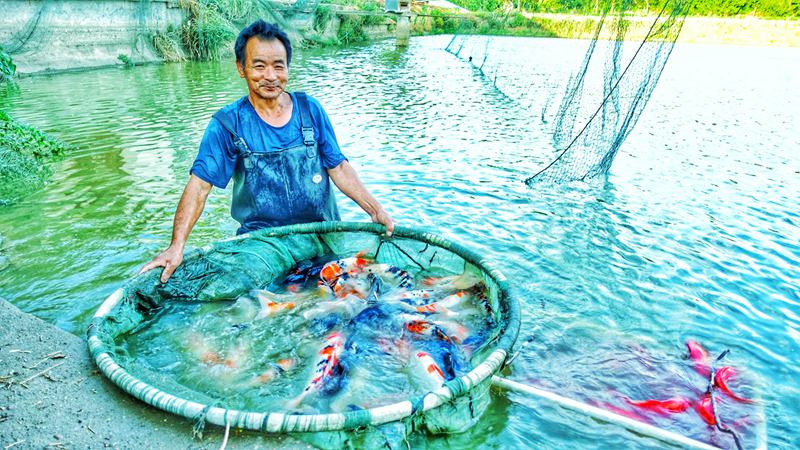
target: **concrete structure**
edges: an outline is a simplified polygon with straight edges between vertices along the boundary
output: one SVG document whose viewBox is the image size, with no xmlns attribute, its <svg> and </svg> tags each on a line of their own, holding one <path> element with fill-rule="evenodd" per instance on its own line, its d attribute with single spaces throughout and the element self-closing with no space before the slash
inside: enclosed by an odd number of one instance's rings
<svg viewBox="0 0 800 450">
<path fill-rule="evenodd" d="M 176 0 L 0 0 L 0 43 L 12 56 L 19 74 L 28 74 L 46 71 L 105 66 L 120 64 L 126 58 L 133 63 L 159 61 L 160 57 L 152 50 L 152 33 L 166 31 L 168 26 L 179 27 L 186 17 L 186 12 L 178 7 Z"/>
</svg>

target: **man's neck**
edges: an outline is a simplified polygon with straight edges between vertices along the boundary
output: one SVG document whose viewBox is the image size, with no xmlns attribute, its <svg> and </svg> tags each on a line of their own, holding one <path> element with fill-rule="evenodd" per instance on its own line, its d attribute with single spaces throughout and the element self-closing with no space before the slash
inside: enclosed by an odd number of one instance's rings
<svg viewBox="0 0 800 450">
<path fill-rule="evenodd" d="M 252 93 L 251 92 L 248 96 L 250 103 L 259 115 L 266 120 L 275 119 L 282 117 L 288 105 L 289 96 L 286 92 L 282 92 L 278 97 L 271 99 L 265 99 Z"/>
</svg>

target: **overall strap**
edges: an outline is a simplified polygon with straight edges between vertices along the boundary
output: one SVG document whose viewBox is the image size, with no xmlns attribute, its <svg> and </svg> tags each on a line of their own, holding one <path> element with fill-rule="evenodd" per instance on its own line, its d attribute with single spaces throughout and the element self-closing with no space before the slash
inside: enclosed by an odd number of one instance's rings
<svg viewBox="0 0 800 450">
<path fill-rule="evenodd" d="M 223 127 L 226 130 L 231 134 L 234 145 L 240 154 L 247 157 L 251 152 L 245 141 L 234 131 L 234 126 L 229 114 L 228 114 L 219 109 L 212 117 L 218 121 Z"/>
<path fill-rule="evenodd" d="M 295 92 L 294 94 L 298 104 L 300 116 L 303 139 L 306 146 L 311 146 L 315 144 L 313 132 L 313 122 L 311 117 L 309 104 L 307 96 L 305 92 Z"/>
</svg>

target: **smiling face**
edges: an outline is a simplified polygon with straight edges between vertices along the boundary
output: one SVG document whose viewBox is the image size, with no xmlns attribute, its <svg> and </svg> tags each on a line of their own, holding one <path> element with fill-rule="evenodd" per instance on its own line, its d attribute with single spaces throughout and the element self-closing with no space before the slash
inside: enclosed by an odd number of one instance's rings
<svg viewBox="0 0 800 450">
<path fill-rule="evenodd" d="M 247 81 L 251 97 L 256 96 L 264 100 L 274 100 L 279 98 L 287 83 L 289 74 L 286 49 L 281 41 L 276 39 L 263 40 L 258 37 L 253 37 L 248 40 L 245 49 L 245 61 L 236 61 L 240 76 Z"/>
</svg>

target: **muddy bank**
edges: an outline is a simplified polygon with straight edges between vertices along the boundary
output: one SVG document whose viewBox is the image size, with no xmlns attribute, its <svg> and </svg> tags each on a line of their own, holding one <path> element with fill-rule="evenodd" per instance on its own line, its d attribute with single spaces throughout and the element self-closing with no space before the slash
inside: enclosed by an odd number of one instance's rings
<svg viewBox="0 0 800 450">
<path fill-rule="evenodd" d="M 218 449 L 222 443 L 224 430 L 210 425 L 206 427 L 202 440 L 192 438 L 192 422 L 157 410 L 125 394 L 98 373 L 88 354 L 84 340 L 21 311 L 6 301 L 0 299 L 0 385 L 0 448 L 27 449 L 40 448 L 167 448 Z M 272 437 L 232 431 L 226 448 L 306 448 L 309 446 L 287 436 Z"/>
</svg>

